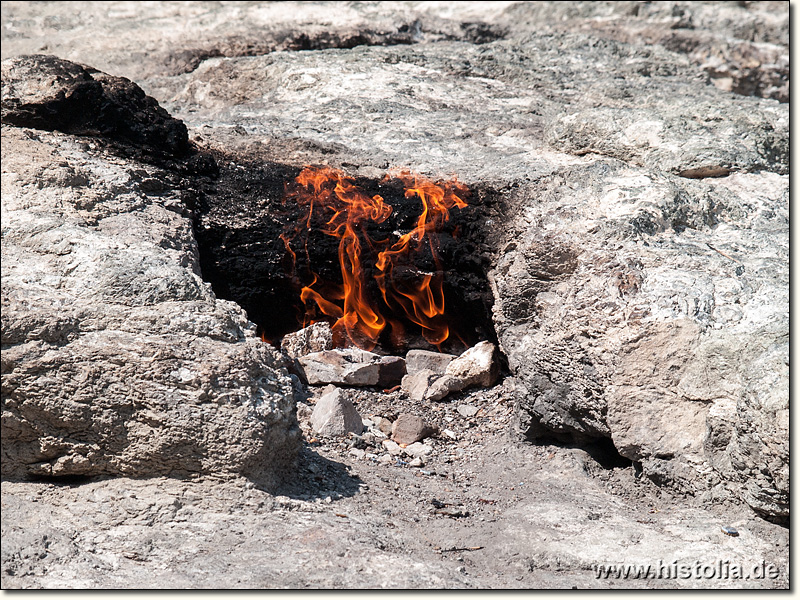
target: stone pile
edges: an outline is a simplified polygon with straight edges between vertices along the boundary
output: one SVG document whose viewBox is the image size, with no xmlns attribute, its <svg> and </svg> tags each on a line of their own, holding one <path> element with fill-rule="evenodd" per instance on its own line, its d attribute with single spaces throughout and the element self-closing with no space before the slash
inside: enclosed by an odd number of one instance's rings
<svg viewBox="0 0 800 600">
<path fill-rule="evenodd" d="M 284 337 L 281 344 L 284 356 L 303 382 L 310 386 L 326 385 L 310 416 L 312 431 L 321 436 L 343 436 L 349 433 L 360 434 L 363 429 L 362 420 L 344 388 L 339 386 L 369 386 L 394 389 L 399 387 L 414 401 L 437 401 L 469 387 L 492 387 L 499 378 L 499 364 L 495 345 L 487 341 L 480 342 L 459 356 L 423 350 L 410 350 L 405 357 L 383 356 L 357 348 L 332 349 L 332 336 L 330 324 L 319 322 Z M 416 415 L 402 414 L 393 422 L 383 418 L 376 424 L 379 430 L 392 439 L 384 442 L 393 448 L 425 454 L 425 449 L 420 450 L 414 445 L 437 431 Z"/>
</svg>

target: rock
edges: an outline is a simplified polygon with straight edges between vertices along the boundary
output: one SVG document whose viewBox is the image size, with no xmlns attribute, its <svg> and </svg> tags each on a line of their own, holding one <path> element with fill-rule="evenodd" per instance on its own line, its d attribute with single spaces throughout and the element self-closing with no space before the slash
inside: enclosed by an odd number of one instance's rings
<svg viewBox="0 0 800 600">
<path fill-rule="evenodd" d="M 444 373 L 458 380 L 457 388 L 451 386 L 451 391 L 461 390 L 473 386 L 490 387 L 496 382 L 499 376 L 499 365 L 496 359 L 496 346 L 489 341 L 482 341 L 466 351 L 447 365 Z"/>
<path fill-rule="evenodd" d="M 351 448 L 349 451 L 349 455 L 358 460 L 363 460 L 366 456 L 366 452 L 364 449 L 356 448 Z"/>
<path fill-rule="evenodd" d="M 104 140 L 118 143 L 117 149 L 124 149 L 137 158 L 153 159 L 184 158 L 195 152 L 189 142 L 186 126 L 180 121 L 170 116 L 153 98 L 146 95 L 139 86 L 125 78 L 112 76 L 89 67 L 48 55 L 28 55 L 13 58 L 2 62 L 2 122 L 16 126 L 47 130 L 56 130 L 73 134 L 98 136 Z"/>
<path fill-rule="evenodd" d="M 403 452 L 410 456 L 418 457 L 422 457 L 426 456 L 432 452 L 433 448 L 426 444 L 419 442 L 414 443 L 410 444 L 405 448 L 404 447 Z"/>
<path fill-rule="evenodd" d="M 298 362 L 301 367 L 302 375 L 310 385 L 329 384 L 361 386 L 381 385 L 386 386 L 399 382 L 405 369 L 405 361 L 401 358 L 390 356 L 382 356 L 356 348 L 347 348 L 315 352 L 299 357 Z"/>
<path fill-rule="evenodd" d="M 402 378 L 401 389 L 406 392 L 412 400 L 420 402 L 427 399 L 427 395 L 430 385 L 439 379 L 440 375 L 431 370 L 423 369 L 423 370 L 408 374 Z"/>
<path fill-rule="evenodd" d="M 384 417 L 380 417 L 378 423 L 378 427 L 380 431 L 388 436 L 391 435 L 392 429 L 392 421 Z"/>
<path fill-rule="evenodd" d="M 393 456 L 397 456 L 401 454 L 402 450 L 399 445 L 395 442 L 391 440 L 383 440 L 382 444 L 385 449 L 389 454 Z"/>
<path fill-rule="evenodd" d="M 5 3 L 14 31 L 3 39 L 4 57 L 48 45 L 49 51 L 135 78 L 154 97 L 165 99 L 193 133 L 228 154 L 214 194 L 198 194 L 194 216 L 204 275 L 258 321 L 291 322 L 296 292 L 287 283 L 282 244 L 273 229 L 283 183 L 297 172 L 279 162 L 338 164 L 378 185 L 386 163 L 422 172 L 454 173 L 476 192 L 463 215 L 456 254 L 475 262 L 475 272 L 451 271 L 445 276 L 476 281 L 467 301 L 491 308 L 491 327 L 508 362 L 520 423 L 529 438 L 547 436 L 581 444 L 610 439 L 622 455 L 641 463 L 645 475 L 711 498 L 743 501 L 768 518 L 785 521 L 789 504 L 788 467 L 789 11 L 786 3 L 448 3 L 446 9 L 394 4 L 355 4 L 321 17 L 256 4 L 223 4 L 183 15 L 180 31 L 165 4 L 148 4 L 136 18 L 110 10 L 93 13 L 92 27 L 47 13 L 57 4 Z M 76 332 L 75 314 L 54 318 L 49 310 L 35 329 L 42 338 L 59 340 Z M 84 175 L 57 169 L 53 177 L 79 185 Z M 117 31 L 124 20 L 127 35 L 87 37 L 87 31 Z M 434 397 L 456 388 L 438 381 Z M 414 398 L 430 396 L 430 379 Z M 275 284 L 267 295 L 262 286 L 271 276 Z M 374 46 L 381 40 L 405 45 Z M 225 22 L 224 34 L 210 24 Z M 489 272 L 489 286 L 477 274 Z M 57 34 L 44 24 L 58 22 Z"/>
<path fill-rule="evenodd" d="M 292 360 L 313 353 L 333 349 L 333 339 L 331 327 L 327 322 L 322 321 L 313 324 L 296 332 L 285 335 L 281 342 L 281 348 Z"/>
<path fill-rule="evenodd" d="M 349 433 L 359 434 L 364 430 L 361 417 L 342 389 L 330 385 L 325 389 L 323 394 L 317 401 L 311 417 L 311 424 L 314 431 L 320 435 L 331 436 L 343 436 Z"/>
<path fill-rule="evenodd" d="M 423 350 L 410 350 L 405 357 L 407 372 L 413 374 L 425 370 L 430 370 L 437 374 L 444 374 L 446 366 L 457 356 L 453 355 Z"/>
<path fill-rule="evenodd" d="M 417 468 L 425 466 L 425 464 L 421 457 L 416 457 L 409 461 L 408 465 L 411 467 Z"/>
<path fill-rule="evenodd" d="M 255 336 L 255 328 L 236 304 L 218 299 L 201 277 L 191 215 L 181 201 L 181 185 L 171 173 L 140 162 L 90 150 L 84 141 L 66 134 L 2 125 L 3 212 L 2 265 L 3 306 L 2 315 L 2 473 L 5 478 L 126 475 L 132 477 L 217 475 L 245 475 L 270 486 L 292 468 L 301 442 L 290 379 L 277 368 L 279 357 Z M 35 59 L 3 63 L 3 108 L 18 116 L 29 108 L 37 120 L 58 105 L 30 98 L 44 81 L 48 83 L 42 97 L 57 98 L 67 89 L 104 93 L 97 72 L 59 62 L 45 62 L 44 73 L 37 75 Z M 161 129 L 137 123 L 117 122 L 115 133 L 133 139 L 136 128 L 145 126 L 144 142 L 154 144 L 164 136 L 171 139 L 166 116 Z M 60 88 L 53 64 L 63 67 L 67 83 L 78 88 Z M 109 114 L 128 119 L 127 113 L 109 107 Z"/>
<path fill-rule="evenodd" d="M 392 427 L 392 440 L 399 444 L 411 444 L 419 441 L 435 433 L 435 429 L 426 423 L 420 417 L 406 413 L 401 413 L 395 421 Z"/>
<path fill-rule="evenodd" d="M 494 384 L 499 376 L 499 366 L 495 359 L 496 347 L 489 342 L 481 342 L 447 363 L 444 374 L 438 374 L 433 370 L 424 368 L 405 376 L 402 382 L 402 389 L 408 393 L 411 399 L 417 401 L 436 401 L 442 399 L 451 393 L 459 391 L 471 386 L 480 385 L 486 387 Z"/>
<path fill-rule="evenodd" d="M 463 417 L 468 418 L 472 417 L 476 415 L 479 409 L 472 405 L 458 405 L 457 408 L 457 412 L 463 416 Z"/>
<path fill-rule="evenodd" d="M 379 363 L 379 373 L 377 385 L 388 388 L 399 384 L 406 373 L 406 362 L 403 358 L 394 356 L 383 356 Z"/>
</svg>

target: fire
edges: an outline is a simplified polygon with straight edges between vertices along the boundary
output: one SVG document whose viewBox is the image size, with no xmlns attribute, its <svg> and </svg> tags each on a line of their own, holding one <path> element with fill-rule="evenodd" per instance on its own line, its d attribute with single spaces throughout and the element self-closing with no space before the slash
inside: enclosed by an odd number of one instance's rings
<svg viewBox="0 0 800 600">
<path fill-rule="evenodd" d="M 290 245 L 291 239 L 312 229 L 312 218 L 323 219 L 322 232 L 338 239 L 338 258 L 342 281 L 341 285 L 324 282 L 312 271 L 313 282 L 301 288 L 300 297 L 306 308 L 304 325 L 323 317 L 333 321 L 334 342 L 339 346 L 351 343 L 368 350 L 373 349 L 384 330 L 389 327 L 393 343 L 399 345 L 405 330 L 399 320 L 384 316 L 368 292 L 368 282 L 363 260 L 365 249 L 372 255 L 377 254 L 374 279 L 380 291 L 384 311 L 388 308 L 390 315 L 400 313 L 421 328 L 424 337 L 437 347 L 449 337 L 449 329 L 444 319 L 443 271 L 438 254 L 438 234 L 449 217 L 449 209 L 466 207 L 467 188 L 456 181 L 437 183 L 406 171 L 396 172 L 392 175 L 404 184 L 406 198 L 417 197 L 423 206 L 414 228 L 395 240 L 371 240 L 366 231 L 367 223 L 382 223 L 391 216 L 393 208 L 379 195 L 369 196 L 341 171 L 328 167 L 306 167 L 287 190 L 287 199 L 293 200 L 306 211 L 292 233 L 281 236 L 291 261 L 293 279 L 296 256 Z M 427 244 L 436 268 L 434 272 L 422 272 L 414 265 L 414 258 Z"/>
</svg>

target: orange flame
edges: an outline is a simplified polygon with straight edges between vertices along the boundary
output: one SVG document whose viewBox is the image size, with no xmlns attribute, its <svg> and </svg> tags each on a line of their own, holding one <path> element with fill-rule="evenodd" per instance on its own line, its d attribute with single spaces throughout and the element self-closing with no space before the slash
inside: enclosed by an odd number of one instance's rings
<svg viewBox="0 0 800 600">
<path fill-rule="evenodd" d="M 355 186 L 353 179 L 330 167 L 306 167 L 296 179 L 297 185 L 286 195 L 308 210 L 303 219 L 306 229 L 310 229 L 313 214 L 330 215 L 321 232 L 339 239 L 338 255 L 342 278 L 342 286 L 324 285 L 313 272 L 314 282 L 302 288 L 300 296 L 306 307 L 306 321 L 312 321 L 318 313 L 336 320 L 333 325 L 334 341 L 340 346 L 348 340 L 360 347 L 370 350 L 375 346 L 383 330 L 390 325 L 392 343 L 399 345 L 405 333 L 402 323 L 385 318 L 373 304 L 367 292 L 364 269 L 362 263 L 362 237 L 372 250 L 377 246 L 363 231 L 367 222 L 382 223 L 392 214 L 392 208 L 378 195 L 371 197 Z M 404 183 L 406 198 L 418 197 L 422 204 L 422 211 L 413 230 L 401 236 L 395 243 L 378 253 L 375 279 L 387 307 L 399 307 L 408 320 L 418 325 L 429 342 L 438 346 L 448 338 L 449 330 L 444 320 L 444 295 L 442 287 L 442 270 L 438 255 L 438 240 L 432 233 L 440 232 L 453 207 L 463 208 L 467 206 L 463 198 L 468 192 L 467 188 L 456 181 L 437 184 L 423 177 L 402 170 L 394 175 Z M 413 265 L 413 255 L 421 250 L 427 239 L 436 268 L 434 273 L 421 272 Z M 281 237 L 294 264 L 296 256 L 285 233 Z M 376 244 L 385 248 L 388 242 Z"/>
</svg>

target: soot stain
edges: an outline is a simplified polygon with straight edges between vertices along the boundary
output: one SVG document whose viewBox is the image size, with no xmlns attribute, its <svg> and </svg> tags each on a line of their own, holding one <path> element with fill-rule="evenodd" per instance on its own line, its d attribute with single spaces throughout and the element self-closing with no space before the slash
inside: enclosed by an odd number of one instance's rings
<svg viewBox="0 0 800 600">
<path fill-rule="evenodd" d="M 301 169 L 290 165 L 217 153 L 214 157 L 219 167 L 219 175 L 200 186 L 186 199 L 194 212 L 194 227 L 199 249 L 201 272 L 218 297 L 236 302 L 245 310 L 264 339 L 276 344 L 285 334 L 302 328 L 306 306 L 300 301 L 300 288 L 313 282 L 313 273 L 329 283 L 340 285 L 342 278 L 338 254 L 339 240 L 314 227 L 291 240 L 291 247 L 297 256 L 295 267 L 280 234 L 293 234 L 296 224 L 303 219 L 304 209 L 286 198 L 286 186 L 295 180 Z M 493 298 L 487 277 L 493 255 L 487 223 L 492 223 L 502 211 L 500 195 L 492 189 L 471 187 L 467 208 L 452 210 L 437 238 L 445 302 L 445 317 L 451 330 L 451 337 L 437 348 L 443 351 L 457 352 L 482 340 L 497 341 L 491 317 Z M 392 207 L 392 214 L 382 223 L 365 223 L 364 232 L 371 240 L 396 240 L 399 234 L 412 230 L 421 211 L 419 198 L 405 196 L 402 181 L 354 177 L 355 185 L 370 196 L 378 194 Z M 374 278 L 376 250 L 363 243 L 364 253 L 364 278 L 369 296 L 378 310 L 393 318 L 401 318 L 384 304 Z M 387 329 L 379 340 L 378 352 L 402 351 L 412 348 L 436 349 L 422 337 L 420 328 L 405 320 L 406 337 L 401 347 L 392 344 Z M 436 264 L 430 252 L 423 252 L 414 258 L 418 270 L 436 270 Z"/>
</svg>

